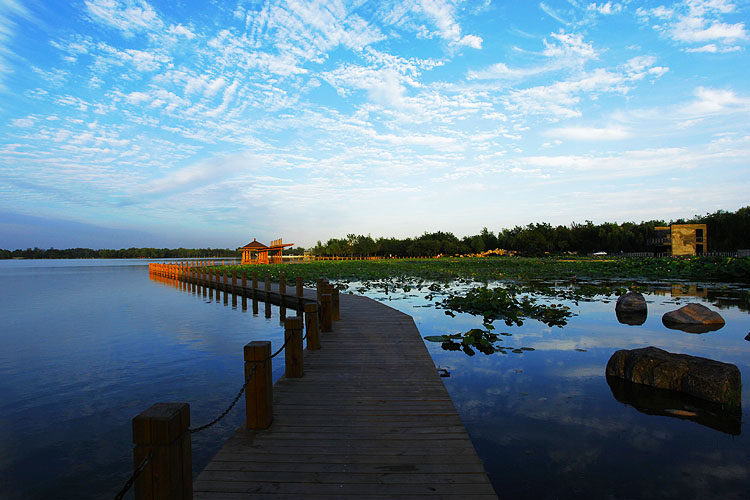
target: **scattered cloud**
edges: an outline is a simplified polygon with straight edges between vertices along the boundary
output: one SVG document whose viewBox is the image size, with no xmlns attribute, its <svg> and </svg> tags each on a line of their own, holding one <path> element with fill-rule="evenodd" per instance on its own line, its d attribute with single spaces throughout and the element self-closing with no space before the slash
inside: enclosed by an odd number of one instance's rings
<svg viewBox="0 0 750 500">
<path fill-rule="evenodd" d="M 519 3 L 523 17 L 500 18 L 511 10 L 459 0 L 386 0 L 382 2 L 298 1 L 217 3 L 214 10 L 188 16 L 165 4 L 140 0 L 87 0 L 62 6 L 64 27 L 49 23 L 48 37 L 37 40 L 24 31 L 42 11 L 16 0 L 0 0 L 0 81 L 13 83 L 12 98 L 0 102 L 3 156 L 13 161 L 0 162 L 0 183 L 12 187 L 0 197 L 0 206 L 48 204 L 50 210 L 107 213 L 148 223 L 153 216 L 165 224 L 188 216 L 220 226 L 247 226 L 246 207 L 266 209 L 280 219 L 262 223 L 291 224 L 323 203 L 341 217 L 340 227 L 397 218 L 406 235 L 434 213 L 459 229 L 480 204 L 496 224 L 515 224 L 501 203 L 519 206 L 514 217 L 545 217 L 525 195 L 531 190 L 558 199 L 583 186 L 624 178 L 636 184 L 689 174 L 678 188 L 701 184 L 699 174 L 732 165 L 735 182 L 750 148 L 746 123 L 750 107 L 747 83 L 735 76 L 748 36 L 737 4 L 720 0 L 694 0 L 636 11 L 629 1 Z M 726 60 L 718 72 L 689 65 L 699 52 L 707 60 Z M 640 21 L 655 25 L 662 36 L 642 37 Z M 452 194 L 463 207 L 446 215 L 443 204 Z M 701 81 L 701 87 L 674 85 L 675 81 Z M 619 30 L 615 43 L 609 36 L 609 24 Z M 386 208 L 374 215 L 367 203 Z M 690 190 L 675 192 L 678 197 L 694 196 Z M 21 33 L 30 47 L 18 46 Z M 674 43 L 684 51 L 663 50 Z M 655 190 L 643 200 L 659 199 Z"/>
<path fill-rule="evenodd" d="M 645 22 L 653 23 L 651 27 L 684 47 L 687 52 L 698 52 L 713 53 L 740 50 L 737 43 L 746 43 L 750 38 L 750 33 L 743 22 L 732 23 L 724 21 L 724 17 L 737 12 L 737 5 L 729 0 L 686 0 L 675 4 L 672 9 L 661 6 L 652 9 L 638 8 L 637 15 Z M 692 46 L 696 44 L 703 44 L 698 47 Z"/>
<path fill-rule="evenodd" d="M 587 6 L 587 10 L 596 12 L 602 15 L 610 15 L 618 13 L 623 10 L 623 4 L 616 2 L 609 1 L 605 3 L 591 3 Z"/>
<path fill-rule="evenodd" d="M 546 132 L 545 135 L 557 139 L 562 139 L 580 141 L 602 141 L 621 140 L 629 138 L 633 136 L 632 132 L 618 126 L 611 126 L 602 128 L 588 127 L 565 127 L 553 129 Z"/>
<path fill-rule="evenodd" d="M 696 99 L 681 110 L 687 115 L 697 117 L 738 112 L 750 112 L 750 97 L 744 97 L 736 95 L 734 91 L 726 89 L 717 89 L 702 87 L 698 87 L 694 93 Z"/>
<path fill-rule="evenodd" d="M 159 30 L 163 27 L 163 22 L 150 4 L 143 0 L 85 0 L 84 4 L 88 14 L 92 20 L 105 26 L 119 30 L 127 37 L 131 37 L 138 33 Z"/>
</svg>

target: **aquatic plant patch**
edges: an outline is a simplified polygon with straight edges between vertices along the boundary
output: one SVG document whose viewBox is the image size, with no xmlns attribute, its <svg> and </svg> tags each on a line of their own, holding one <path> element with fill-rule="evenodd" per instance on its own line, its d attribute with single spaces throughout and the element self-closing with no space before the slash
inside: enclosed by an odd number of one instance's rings
<svg viewBox="0 0 750 500">
<path fill-rule="evenodd" d="M 445 310 L 447 315 L 453 312 L 466 313 L 483 316 L 485 326 L 491 325 L 494 320 L 503 320 L 507 326 L 515 325 L 519 326 L 523 325 L 523 320 L 527 318 L 538 320 L 549 326 L 555 326 L 562 327 L 573 314 L 568 307 L 562 304 L 552 304 L 548 305 L 539 303 L 537 299 L 528 295 L 518 296 L 511 290 L 501 287 L 492 288 L 481 286 L 460 294 L 452 294 L 436 306 Z"/>
</svg>

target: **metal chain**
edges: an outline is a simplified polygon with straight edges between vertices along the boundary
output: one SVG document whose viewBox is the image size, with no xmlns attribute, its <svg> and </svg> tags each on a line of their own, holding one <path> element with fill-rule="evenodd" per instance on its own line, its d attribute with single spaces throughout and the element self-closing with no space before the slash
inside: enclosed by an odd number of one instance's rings
<svg viewBox="0 0 750 500">
<path fill-rule="evenodd" d="M 213 420 L 210 422 L 202 426 L 196 428 L 188 429 L 188 432 L 192 434 L 199 432 L 214 425 L 228 414 L 240 398 L 244 392 L 246 388 L 252 377 L 257 369 L 257 363 L 252 369 L 244 384 L 242 386 L 240 390 L 226 410 Z"/>
<path fill-rule="evenodd" d="M 288 337 L 282 346 L 273 354 L 261 361 L 256 363 L 253 367 L 245 382 L 238 393 L 228 407 L 228 408 L 212 421 L 206 424 L 196 428 L 188 429 L 188 432 L 192 434 L 202 431 L 214 425 L 227 415 L 235 405 L 241 397 L 250 381 L 257 369 L 259 364 L 263 364 L 269 361 L 278 355 L 286 346 L 289 340 Z"/>
<path fill-rule="evenodd" d="M 126 482 L 123 487 L 120 491 L 114 498 L 114 500 L 121 500 L 130 488 L 134 483 L 136 479 L 145 468 L 148 463 L 152 457 L 152 451 L 149 451 L 145 458 L 138 467 L 137 466 L 130 478 Z"/>
</svg>

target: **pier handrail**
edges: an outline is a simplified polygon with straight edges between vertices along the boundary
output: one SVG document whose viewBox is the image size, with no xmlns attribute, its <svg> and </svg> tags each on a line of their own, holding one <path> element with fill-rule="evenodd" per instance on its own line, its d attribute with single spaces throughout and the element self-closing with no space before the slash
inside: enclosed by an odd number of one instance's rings
<svg viewBox="0 0 750 500">
<path fill-rule="evenodd" d="M 325 280 L 318 280 L 318 294 L 321 300 L 310 303 L 302 303 L 303 292 L 302 279 L 296 278 L 296 297 L 299 301 L 299 312 L 304 315 L 304 319 L 298 316 L 285 318 L 284 344 L 270 355 L 270 341 L 253 341 L 244 346 L 245 378 L 243 385 L 225 410 L 207 424 L 190 428 L 189 403 L 156 403 L 133 419 L 134 463 L 138 464 L 114 499 L 119 500 L 135 485 L 135 499 L 192 499 L 192 457 L 190 436 L 216 424 L 230 412 L 244 393 L 246 401 L 246 428 L 251 429 L 266 429 L 272 424 L 272 378 L 271 361 L 284 350 L 286 354 L 285 373 L 286 378 L 299 378 L 303 376 L 303 341 L 307 339 L 307 349 L 320 350 L 319 331 L 331 331 L 331 321 L 338 318 L 338 311 L 333 312 L 331 308 L 333 295 L 338 306 L 338 291 Z M 198 271 L 187 262 L 172 264 L 149 264 L 149 273 L 194 286 L 216 287 L 218 296 L 220 285 L 218 272 L 214 282 L 209 271 L 207 280 L 199 276 Z M 235 299 L 238 291 L 235 272 L 232 271 L 231 290 Z M 266 300 L 270 300 L 270 277 L 267 273 L 264 288 Z M 285 276 L 283 276 L 278 290 L 282 305 L 285 294 Z M 225 271 L 221 280 L 226 300 L 229 281 Z M 253 273 L 253 302 L 257 299 L 257 273 Z M 243 271 L 241 293 L 246 297 L 246 272 Z M 253 391 L 249 389 L 252 381 Z"/>
</svg>

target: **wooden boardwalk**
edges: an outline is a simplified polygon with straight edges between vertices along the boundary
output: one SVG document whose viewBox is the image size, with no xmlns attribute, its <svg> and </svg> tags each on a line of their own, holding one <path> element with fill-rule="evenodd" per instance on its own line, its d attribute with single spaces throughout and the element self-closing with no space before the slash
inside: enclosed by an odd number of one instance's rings
<svg viewBox="0 0 750 500">
<path fill-rule="evenodd" d="M 295 379 L 281 378 L 273 388 L 273 423 L 268 430 L 250 431 L 240 427 L 194 482 L 194 499 L 286 498 L 497 498 L 431 358 L 411 317 L 363 296 L 341 295 L 341 320 L 334 323 L 334 331 L 321 334 L 321 350 L 304 352 L 304 378 Z"/>
</svg>

